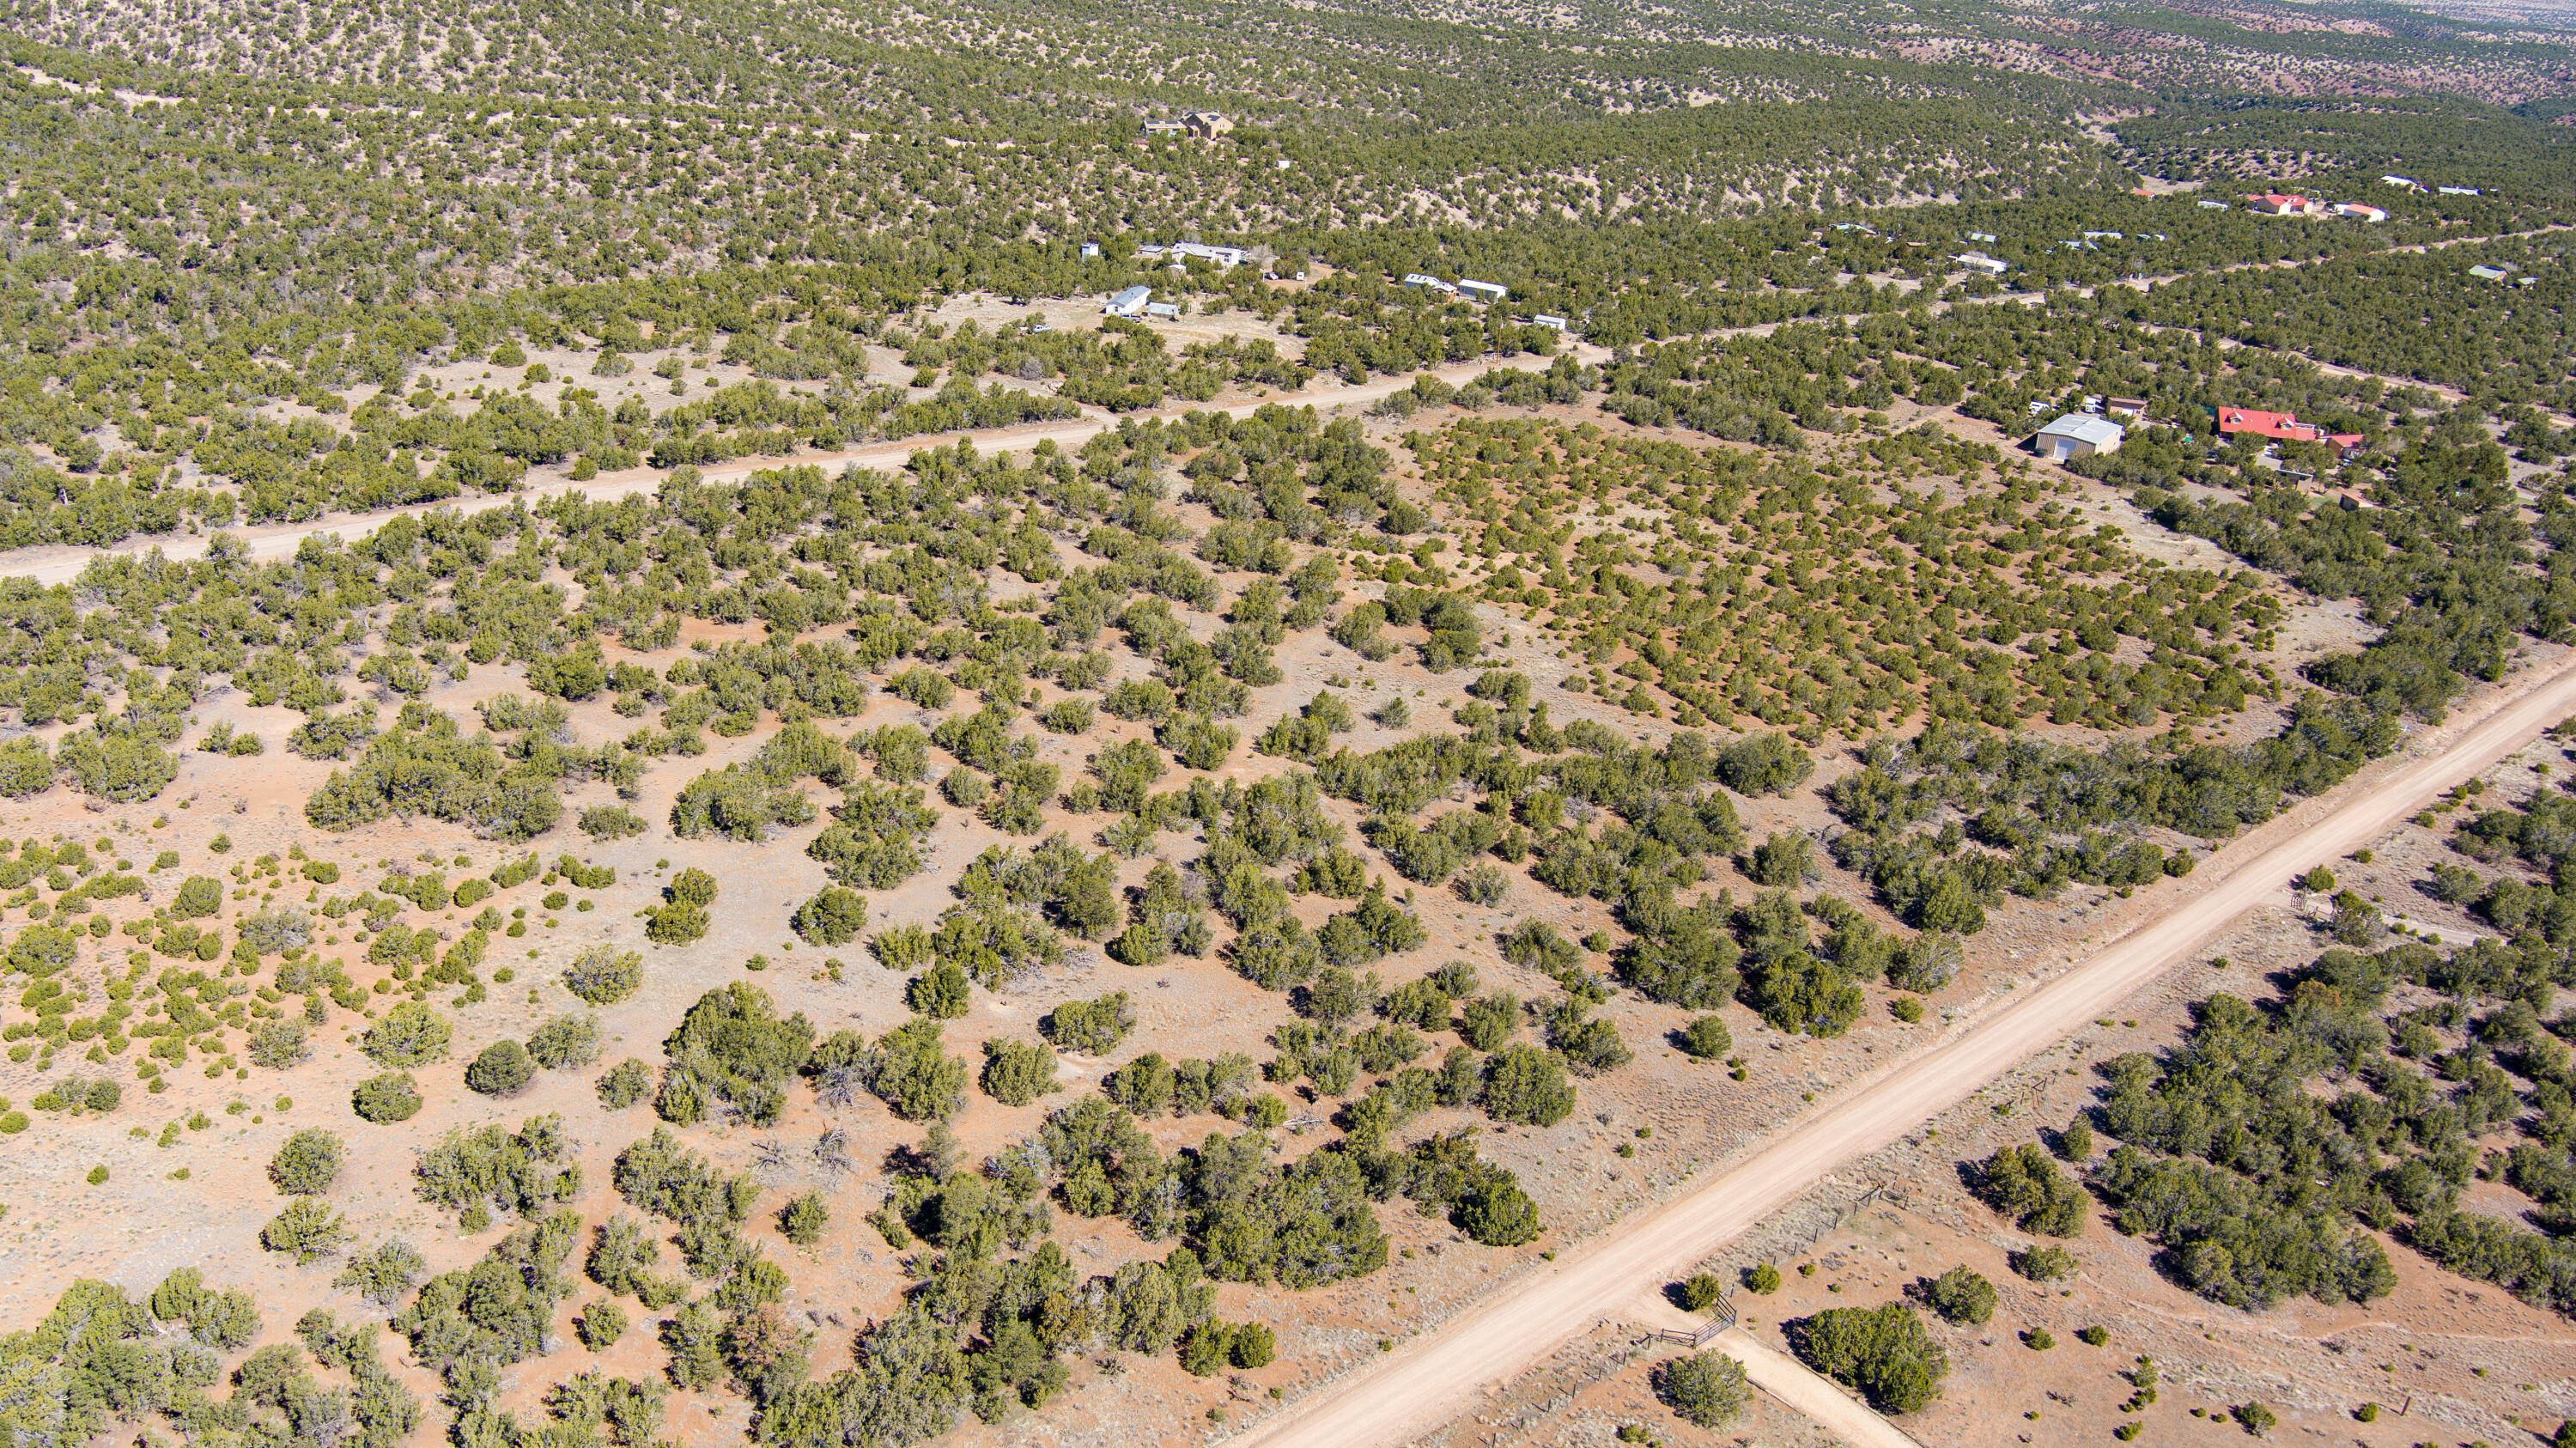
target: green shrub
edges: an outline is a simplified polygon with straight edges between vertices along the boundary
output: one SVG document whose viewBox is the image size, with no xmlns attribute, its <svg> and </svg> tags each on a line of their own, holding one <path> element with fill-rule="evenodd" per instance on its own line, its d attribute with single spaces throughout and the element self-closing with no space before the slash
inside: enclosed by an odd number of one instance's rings
<svg viewBox="0 0 2576 1448">
<path fill-rule="evenodd" d="M 1107 1055 L 1119 1045 L 1136 1021 L 1132 1005 L 1126 992 L 1117 992 L 1088 1001 L 1070 1001 L 1061 1003 L 1039 1022 L 1040 1033 L 1059 1049 L 1097 1056 Z"/>
<path fill-rule="evenodd" d="M 404 1001 L 393 1006 L 361 1039 L 361 1050 L 378 1065 L 396 1070 L 409 1069 L 444 1058 L 453 1034 L 451 1025 L 433 1009 L 417 1001 Z"/>
<path fill-rule="evenodd" d="M 1781 1284 L 1781 1274 L 1774 1264 L 1766 1262 L 1757 1264 L 1743 1273 L 1743 1280 L 1748 1289 L 1758 1294 L 1767 1295 L 1777 1292 Z"/>
<path fill-rule="evenodd" d="M 919 1014 L 941 1020 L 962 1018 L 970 1008 L 970 983 L 964 971 L 954 964 L 943 961 L 907 984 L 906 999 L 908 1007 Z"/>
<path fill-rule="evenodd" d="M 1677 1284 L 1676 1294 L 1685 1310 L 1702 1314 L 1717 1305 L 1724 1292 L 1723 1281 L 1712 1274 L 1699 1272 Z"/>
<path fill-rule="evenodd" d="M 780 1214 L 780 1224 L 783 1235 L 791 1242 L 801 1246 L 809 1246 L 817 1242 L 828 1224 L 830 1214 L 821 1192 L 809 1191 L 790 1200 Z"/>
<path fill-rule="evenodd" d="M 312 919 L 302 911 L 285 908 L 270 908 L 245 917 L 238 922 L 236 932 L 239 943 L 257 955 L 264 957 L 302 948 L 310 944 L 313 936 Z"/>
<path fill-rule="evenodd" d="M 1991 1320 L 1998 1298 L 1992 1282 L 1964 1265 L 1955 1266 L 1922 1288 L 1923 1300 L 1944 1320 L 1953 1324 L 1981 1325 Z"/>
<path fill-rule="evenodd" d="M 527 1055 L 540 1067 L 550 1070 L 570 1070 L 589 1065 L 600 1056 L 602 1049 L 601 1029 L 593 1017 L 566 1014 L 550 1019 L 533 1032 L 526 1046 Z"/>
<path fill-rule="evenodd" d="M 1993 1208 L 2014 1221 L 2022 1230 L 2048 1236 L 2070 1237 L 2082 1234 L 2090 1202 L 2084 1190 L 2061 1172 L 2045 1150 L 2036 1143 L 2025 1143 L 1998 1151 L 1980 1164 L 1977 1173 L 1979 1195 Z"/>
<path fill-rule="evenodd" d="M 1678 1044 L 1688 1055 L 1702 1059 L 1720 1059 L 1733 1050 L 1731 1032 L 1723 1018 L 1715 1015 L 1704 1015 L 1694 1019 L 1679 1034 Z"/>
<path fill-rule="evenodd" d="M 528 1049 L 517 1041 L 505 1039 L 488 1047 L 469 1064 L 464 1075 L 465 1086 L 479 1094 L 500 1097 L 514 1096 L 526 1088 L 534 1074 L 535 1064 Z"/>
<path fill-rule="evenodd" d="M 2277 1415 L 2260 1401 L 2249 1401 L 2229 1408 L 2229 1414 L 2249 1436 L 2265 1437 L 2277 1423 Z"/>
<path fill-rule="evenodd" d="M 586 1003 L 595 1006 L 611 1005 L 628 998 L 639 988 L 642 974 L 642 956 L 634 951 L 619 951 L 603 942 L 585 947 L 561 977 L 567 989 Z"/>
<path fill-rule="evenodd" d="M 608 1110 L 623 1110 L 644 1098 L 654 1088 L 651 1069 L 642 1060 L 629 1058 L 620 1062 L 599 1078 L 596 1087 L 598 1097 Z"/>
<path fill-rule="evenodd" d="M 284 1070 L 301 1064 L 312 1055 L 305 1025 L 299 1020 L 274 1020 L 263 1022 L 251 1032 L 246 1045 L 252 1063 L 265 1069 Z"/>
<path fill-rule="evenodd" d="M 584 1347 L 593 1352 L 603 1351 L 621 1339 L 630 1324 L 627 1315 L 612 1299 L 598 1299 L 587 1305 L 575 1320 L 576 1331 Z"/>
<path fill-rule="evenodd" d="M 497 1124 L 454 1130 L 420 1155 L 414 1169 L 416 1194 L 421 1199 L 463 1214 L 490 1208 L 515 1212 L 532 1220 L 579 1195 L 583 1178 L 558 1116 L 549 1114 L 527 1118 L 515 1134 Z"/>
<path fill-rule="evenodd" d="M 780 1019 L 770 995 L 745 982 L 702 994 L 664 1044 L 668 1061 L 656 1107 L 663 1120 L 685 1125 L 698 1121 L 712 1103 L 727 1102 L 755 1126 L 774 1125 L 784 1107 L 783 1083 L 805 1067 L 813 1049 L 813 1029 L 801 1013 Z"/>
<path fill-rule="evenodd" d="M 424 1257 L 404 1239 L 393 1237 L 367 1252 L 353 1254 L 346 1269 L 334 1280 L 334 1287 L 356 1292 L 370 1302 L 381 1306 L 393 1303 L 409 1292 L 427 1266 Z"/>
<path fill-rule="evenodd" d="M 1492 1054 L 1485 1063 L 1482 1104 L 1487 1115 L 1496 1121 L 1550 1127 L 1572 1112 L 1576 1093 L 1555 1055 L 1525 1044 L 1512 1044 Z"/>
<path fill-rule="evenodd" d="M 621 806 L 602 805 L 586 808 L 579 817 L 578 826 L 582 832 L 596 839 L 613 841 L 640 835 L 648 827 L 642 818 Z"/>
<path fill-rule="evenodd" d="M 342 1142 L 328 1130 L 308 1129 L 295 1133 L 273 1156 L 267 1170 L 270 1180 L 279 1192 L 291 1195 L 319 1195 L 330 1190 L 343 1164 Z"/>
<path fill-rule="evenodd" d="M 687 901 L 673 901 L 656 908 L 651 912 L 647 927 L 647 937 L 655 943 L 669 945 L 687 945 L 702 938 L 709 932 L 711 921 L 704 907 Z"/>
<path fill-rule="evenodd" d="M 395 1124 L 409 1119 L 423 1107 L 423 1100 L 411 1076 L 399 1071 L 380 1074 L 360 1083 L 352 1093 L 352 1109 L 360 1118 L 374 1124 Z"/>
<path fill-rule="evenodd" d="M 220 881 L 206 877 L 191 877 L 183 883 L 170 907 L 171 917 L 184 920 L 207 917 L 220 913 L 224 902 L 224 892 Z"/>
<path fill-rule="evenodd" d="M 1929 1334 L 1914 1311 L 1900 1302 L 1878 1307 L 1829 1309 L 1789 1326 L 1793 1347 L 1811 1367 L 1863 1393 L 1882 1413 L 1901 1414 L 1916 1411 L 1938 1396 L 1948 1365 L 1945 1353 Z"/>
<path fill-rule="evenodd" d="M 1716 751 L 1714 759 L 1716 777 L 1736 793 L 1749 795 L 1783 795 L 1810 776 L 1815 765 L 1811 756 L 1785 734 L 1768 732 L 1748 735 Z"/>
<path fill-rule="evenodd" d="M 1229 1334 L 1228 1359 L 1236 1369 L 1250 1370 L 1265 1367 L 1275 1360 L 1275 1334 L 1269 1326 L 1257 1322 L 1235 1325 Z"/>
<path fill-rule="evenodd" d="M 2011 1254 L 2008 1259 L 2016 1272 L 2029 1280 L 2037 1282 L 2055 1281 L 2075 1275 L 2079 1265 L 2073 1254 L 2064 1248 L 2052 1244 L 2032 1246 Z"/>
<path fill-rule="evenodd" d="M 866 928 L 868 917 L 867 900 L 856 891 L 839 885 L 826 887 L 799 907 L 791 919 L 791 926 L 802 939 L 816 946 L 835 946 L 847 944 Z"/>
<path fill-rule="evenodd" d="M 265 1250 L 293 1256 L 298 1265 L 308 1264 L 336 1252 L 349 1236 L 344 1220 L 335 1213 L 319 1197 L 305 1196 L 297 1198 L 261 1229 L 260 1241 Z"/>
<path fill-rule="evenodd" d="M 1008 1106 L 1029 1106 L 1038 1096 L 1061 1090 L 1054 1078 L 1057 1065 L 1055 1054 L 1045 1046 L 1005 1039 L 989 1039 L 982 1044 L 985 1060 L 979 1083 L 987 1095 Z"/>
<path fill-rule="evenodd" d="M 1717 1352 L 1705 1352 L 1670 1359 L 1654 1368 L 1651 1379 L 1655 1392 L 1678 1416 L 1700 1428 L 1715 1429 L 1737 1418 L 1750 1399 L 1744 1368 L 1733 1359 Z"/>
</svg>

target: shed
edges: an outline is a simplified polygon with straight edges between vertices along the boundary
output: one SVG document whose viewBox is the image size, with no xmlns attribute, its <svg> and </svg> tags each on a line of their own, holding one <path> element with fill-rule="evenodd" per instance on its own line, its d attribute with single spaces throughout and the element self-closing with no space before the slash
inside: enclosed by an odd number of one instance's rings
<svg viewBox="0 0 2576 1448">
<path fill-rule="evenodd" d="M 2123 426 L 2103 418 L 2080 414 L 2067 414 L 2059 417 L 2035 434 L 2034 445 L 2039 453 L 2051 461 L 2063 463 L 2074 458 L 2117 451 L 2125 435 Z"/>
<path fill-rule="evenodd" d="M 1151 317 L 1161 319 L 1176 319 L 1182 314 L 1177 303 L 1151 302 L 1144 307 L 1145 314 Z"/>
</svg>

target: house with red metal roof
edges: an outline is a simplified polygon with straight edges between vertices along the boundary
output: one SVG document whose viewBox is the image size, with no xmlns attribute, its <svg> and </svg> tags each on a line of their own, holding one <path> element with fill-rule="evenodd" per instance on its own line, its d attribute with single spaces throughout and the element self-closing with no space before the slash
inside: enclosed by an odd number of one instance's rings
<svg viewBox="0 0 2576 1448">
<path fill-rule="evenodd" d="M 2320 442 L 2334 445 L 2346 460 L 2358 453 L 2364 440 L 2360 434 L 2328 433 L 2318 425 L 2298 422 L 2294 414 L 2238 407 L 2217 408 L 2217 427 L 2220 432 L 2231 437 L 2250 434 L 2278 440 Z"/>
</svg>

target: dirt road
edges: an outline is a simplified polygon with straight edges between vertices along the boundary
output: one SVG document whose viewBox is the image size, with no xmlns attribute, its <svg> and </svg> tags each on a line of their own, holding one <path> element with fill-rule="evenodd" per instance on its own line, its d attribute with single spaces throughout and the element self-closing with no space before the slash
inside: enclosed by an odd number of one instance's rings
<svg viewBox="0 0 2576 1448">
<path fill-rule="evenodd" d="M 968 441 L 981 452 L 1024 451 L 1050 439 L 1061 448 L 1076 448 L 1124 420 L 1171 419 L 1193 408 L 1185 405 L 1118 415 L 1088 409 L 1079 419 L 984 430 L 932 434 L 838 451 L 739 459 L 700 467 L 701 476 L 714 481 L 789 466 L 898 468 L 915 453 Z M 305 538 L 323 534 L 353 536 L 371 531 L 392 517 L 446 507 L 469 513 L 574 494 L 603 503 L 656 491 L 667 474 L 641 466 L 581 482 L 543 482 L 515 492 L 448 499 L 442 502 L 359 514 L 337 514 L 310 521 L 219 530 L 247 544 L 252 562 L 290 556 Z M 109 549 L 41 547 L 0 554 L 0 576 L 24 577 L 46 585 L 72 582 L 96 555 L 140 555 L 155 549 L 176 560 L 202 557 L 212 535 L 135 537 Z M 1415 373 L 1350 385 L 1317 380 L 1306 389 L 1212 409 L 1236 417 L 1249 416 L 1264 406 L 1314 407 L 1322 411 L 1370 405 L 1411 386 Z M 1546 371 L 1553 357 L 1525 356 L 1502 360 L 1488 359 L 1425 371 L 1455 386 L 1494 370 Z M 1608 353 L 1576 342 L 1568 349 L 1579 361 L 1591 365 Z"/>
<path fill-rule="evenodd" d="M 2162 912 L 2066 973 L 1954 1025 L 1939 1043 L 1852 1084 L 1834 1099 L 1670 1202 L 1589 1241 L 1493 1295 L 1493 1300 L 1249 1429 L 1245 1440 L 1269 1448 L 1350 1448 L 1408 1443 L 1457 1417 L 1484 1386 L 1516 1376 L 1601 1320 L 1623 1318 L 1639 1292 L 1682 1274 L 1847 1163 L 1882 1148 L 2128 998 L 2309 866 L 2362 847 L 2439 793 L 2513 751 L 2576 709 L 2576 655 L 2559 659 L 2414 745 L 2411 758 L 2377 769 L 2211 856 L 2186 881 L 2161 883 L 2171 902 Z"/>
<path fill-rule="evenodd" d="M 1742 1366 L 1751 1385 L 1826 1430 L 1850 1448 L 1925 1448 L 1919 1441 L 1853 1395 L 1791 1355 L 1770 1346 L 1740 1326 L 1732 1326 L 1708 1339 L 1704 1347 L 1733 1358 Z M 1704 1327 L 1704 1319 L 1682 1311 L 1657 1286 L 1631 1295 L 1624 1319 L 1651 1328 L 1687 1331 Z"/>
</svg>

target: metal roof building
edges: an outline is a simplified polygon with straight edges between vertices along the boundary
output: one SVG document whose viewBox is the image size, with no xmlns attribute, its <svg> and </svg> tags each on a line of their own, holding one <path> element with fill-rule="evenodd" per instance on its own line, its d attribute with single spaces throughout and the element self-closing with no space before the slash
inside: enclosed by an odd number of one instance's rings
<svg viewBox="0 0 2576 1448">
<path fill-rule="evenodd" d="M 2059 463 L 2090 454 L 2116 452 L 2125 436 L 2125 429 L 2119 424 L 2098 416 L 2068 413 L 2039 430 L 2033 442 L 2042 456 Z"/>
</svg>

